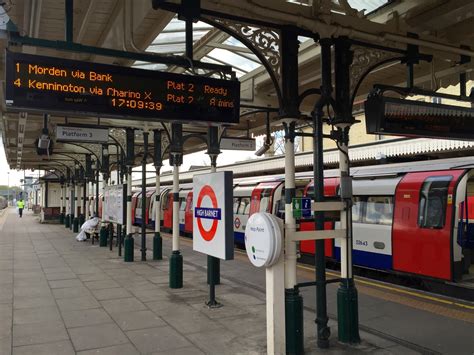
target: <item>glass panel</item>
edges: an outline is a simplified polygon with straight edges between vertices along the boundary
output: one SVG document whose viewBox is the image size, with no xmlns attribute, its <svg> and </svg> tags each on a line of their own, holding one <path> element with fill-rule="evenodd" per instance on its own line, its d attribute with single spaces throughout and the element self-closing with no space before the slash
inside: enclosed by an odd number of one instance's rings
<svg viewBox="0 0 474 355">
<path fill-rule="evenodd" d="M 389 225 L 392 223 L 393 209 L 393 201 L 392 197 L 386 196 L 370 196 L 367 198 L 366 209 L 366 213 L 363 219 L 364 223 L 379 224 Z"/>
<path fill-rule="evenodd" d="M 437 176 L 427 178 L 424 182 L 420 194 L 420 200 L 418 218 L 418 223 L 421 228 L 444 228 L 445 223 L 448 189 L 450 181 L 452 180 L 452 176 Z"/>
<path fill-rule="evenodd" d="M 179 199 L 180 203 L 180 211 L 184 211 L 186 206 L 186 202 L 185 198 L 181 198 Z"/>
<path fill-rule="evenodd" d="M 233 213 L 236 214 L 237 214 L 238 209 L 240 205 L 240 201 L 239 200 L 241 199 L 237 198 L 234 198 L 233 201 L 234 201 L 233 204 Z"/>
<path fill-rule="evenodd" d="M 250 211 L 250 197 L 242 197 L 240 201 L 240 205 L 238 211 L 239 214 L 246 214 L 248 215 Z"/>
<path fill-rule="evenodd" d="M 362 218 L 363 208 L 365 205 L 365 201 L 363 201 L 361 197 L 358 197 L 354 196 L 353 199 L 352 214 L 352 218 L 353 222 L 361 222 Z"/>
<path fill-rule="evenodd" d="M 208 56 L 214 59 L 217 59 L 221 61 L 229 64 L 245 72 L 249 72 L 259 67 L 261 65 L 250 60 L 224 49 L 216 48 L 211 51 Z"/>
</svg>

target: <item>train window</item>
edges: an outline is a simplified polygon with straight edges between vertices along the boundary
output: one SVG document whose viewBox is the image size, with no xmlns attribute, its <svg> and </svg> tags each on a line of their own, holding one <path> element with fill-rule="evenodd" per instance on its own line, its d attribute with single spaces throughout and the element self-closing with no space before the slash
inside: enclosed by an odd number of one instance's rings
<svg viewBox="0 0 474 355">
<path fill-rule="evenodd" d="M 366 211 L 365 215 L 363 219 L 363 223 L 378 224 L 390 225 L 392 223 L 393 209 L 393 198 L 389 196 L 368 196 L 366 204 Z"/>
<path fill-rule="evenodd" d="M 270 207 L 271 196 L 273 189 L 271 188 L 267 188 L 269 189 L 263 189 L 261 193 L 261 197 L 260 201 L 259 212 L 267 212 L 272 209 Z"/>
<path fill-rule="evenodd" d="M 240 199 L 237 197 L 238 198 L 234 198 L 233 207 L 233 213 L 236 214 L 237 214 L 238 208 L 239 210 L 240 203 Z"/>
<path fill-rule="evenodd" d="M 445 223 L 447 199 L 449 183 L 452 179 L 452 176 L 437 176 L 433 177 L 430 177 L 425 180 L 420 191 L 420 198 L 418 218 L 418 223 L 421 228 L 443 228 Z"/>
<path fill-rule="evenodd" d="M 240 205 L 238 211 L 239 214 L 244 214 L 248 215 L 250 211 L 250 197 L 242 197 L 240 203 Z"/>
<path fill-rule="evenodd" d="M 186 202 L 185 198 L 181 198 L 179 199 L 180 207 L 180 211 L 184 211 L 186 206 Z"/>
<path fill-rule="evenodd" d="M 161 206 L 163 210 L 167 210 L 168 208 L 168 204 L 169 194 L 167 193 L 165 193 L 162 198 L 161 201 Z"/>
<path fill-rule="evenodd" d="M 361 222 L 362 218 L 362 212 L 363 214 L 362 208 L 363 208 L 365 204 L 365 200 L 364 202 L 361 197 L 358 197 L 354 196 L 353 199 L 352 214 L 352 218 L 353 222 Z"/>
</svg>

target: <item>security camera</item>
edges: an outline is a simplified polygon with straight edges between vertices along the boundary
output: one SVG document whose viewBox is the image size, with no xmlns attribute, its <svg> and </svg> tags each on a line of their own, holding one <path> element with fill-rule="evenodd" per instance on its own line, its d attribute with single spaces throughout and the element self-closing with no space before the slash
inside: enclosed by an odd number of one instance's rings
<svg viewBox="0 0 474 355">
<path fill-rule="evenodd" d="M 267 139 L 266 141 L 255 153 L 256 156 L 261 156 L 267 152 L 270 149 L 272 144 L 273 144 L 273 140 L 271 139 Z"/>
</svg>

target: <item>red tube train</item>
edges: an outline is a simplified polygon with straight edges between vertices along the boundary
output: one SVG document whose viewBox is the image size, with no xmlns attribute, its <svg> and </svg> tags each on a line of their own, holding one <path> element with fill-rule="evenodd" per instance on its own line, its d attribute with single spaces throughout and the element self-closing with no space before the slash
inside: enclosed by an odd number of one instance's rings
<svg viewBox="0 0 474 355">
<path fill-rule="evenodd" d="M 355 265 L 383 271 L 449 281 L 461 281 L 470 269 L 473 273 L 474 249 L 474 158 L 457 158 L 352 168 L 353 186 L 353 205 L 352 210 L 353 232 L 353 260 Z M 245 228 L 249 216 L 256 212 L 263 211 L 284 217 L 284 175 L 267 176 L 239 178 L 234 179 L 234 234 L 236 244 L 243 245 Z M 181 234 L 192 235 L 192 219 L 193 197 L 191 184 L 181 184 L 179 193 L 180 227 Z M 169 185 L 160 189 L 160 198 L 162 202 L 161 222 L 165 231 L 171 230 L 173 201 Z M 312 196 L 313 190 L 312 172 L 296 173 L 296 196 Z M 339 181 L 337 170 L 325 170 L 324 193 L 327 198 L 338 199 Z M 154 227 L 155 189 L 147 189 L 147 226 Z M 340 244 L 338 240 L 326 240 L 326 256 L 336 261 L 340 261 Z M 132 212 L 136 224 L 141 223 L 141 205 L 137 205 L 139 194 L 134 194 L 135 202 Z M 315 249 L 313 240 L 300 243 L 301 254 L 314 254 Z M 302 230 L 314 230 L 314 220 L 310 218 L 297 221 Z M 338 228 L 338 222 L 328 218 L 325 222 L 325 229 Z"/>
</svg>

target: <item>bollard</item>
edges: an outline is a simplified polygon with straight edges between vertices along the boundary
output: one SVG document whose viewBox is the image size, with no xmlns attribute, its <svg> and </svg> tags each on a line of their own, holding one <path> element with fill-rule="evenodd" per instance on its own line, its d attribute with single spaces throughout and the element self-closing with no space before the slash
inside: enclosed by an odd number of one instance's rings
<svg viewBox="0 0 474 355">
<path fill-rule="evenodd" d="M 296 355 L 305 353 L 303 348 L 304 340 L 303 315 L 303 300 L 301 295 L 294 289 L 286 289 L 285 292 L 286 296 L 285 301 L 286 336 L 286 353 Z"/>
<path fill-rule="evenodd" d="M 64 224 L 65 223 L 64 218 L 65 217 L 63 212 L 62 214 L 61 212 L 60 217 L 60 224 Z"/>
<path fill-rule="evenodd" d="M 170 264 L 169 283 L 169 287 L 175 289 L 183 287 L 183 258 L 179 250 L 174 250 L 170 258 Z"/>
<path fill-rule="evenodd" d="M 124 261 L 127 262 L 133 262 L 134 260 L 134 239 L 131 234 L 125 238 L 124 245 Z"/>
<path fill-rule="evenodd" d="M 73 223 L 73 227 L 72 229 L 74 233 L 78 233 L 79 231 L 79 220 L 76 216 L 76 218 L 74 218 Z"/>
<path fill-rule="evenodd" d="M 355 288 L 353 279 L 343 279 L 338 289 L 337 294 L 338 327 L 338 340 L 343 343 L 356 344 L 360 343 L 360 340 L 358 324 L 358 296 L 357 289 Z"/>
<path fill-rule="evenodd" d="M 162 238 L 159 232 L 155 232 L 155 234 L 153 238 L 153 260 L 162 260 Z"/>
<path fill-rule="evenodd" d="M 102 247 L 106 247 L 107 245 L 107 230 L 105 226 L 102 226 L 100 230 L 99 237 L 99 246 Z"/>
<path fill-rule="evenodd" d="M 66 215 L 64 221 L 65 228 L 70 228 L 70 216 L 68 215 Z"/>
<path fill-rule="evenodd" d="M 85 217 L 82 213 L 79 217 L 79 229 L 85 222 Z"/>
</svg>

